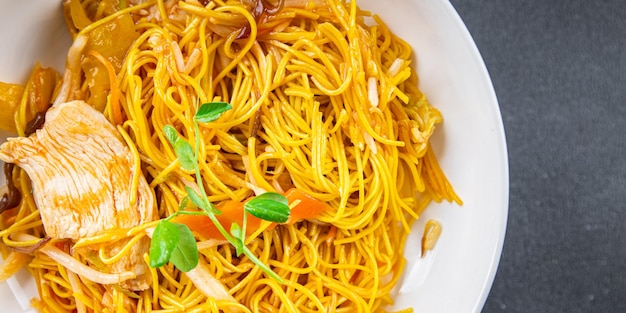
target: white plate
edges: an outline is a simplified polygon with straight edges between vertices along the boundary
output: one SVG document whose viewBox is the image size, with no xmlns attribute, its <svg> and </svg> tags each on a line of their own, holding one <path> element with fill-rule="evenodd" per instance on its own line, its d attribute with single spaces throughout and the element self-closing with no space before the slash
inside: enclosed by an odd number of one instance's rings
<svg viewBox="0 0 626 313">
<path fill-rule="evenodd" d="M 409 262 L 402 285 L 398 289 L 396 309 L 414 307 L 416 312 L 480 312 L 490 289 L 498 265 L 505 233 L 508 208 L 508 165 L 505 138 L 498 104 L 490 79 L 480 55 L 468 31 L 450 3 L 445 0 L 358 0 L 361 7 L 378 13 L 393 31 L 412 45 L 416 52 L 416 64 L 420 79 L 420 87 L 427 95 L 431 103 L 443 113 L 445 122 L 437 129 L 433 143 L 441 165 L 464 202 L 463 207 L 447 204 L 433 204 L 416 224 L 405 254 Z M 59 1 L 39 0 L 20 1 L 0 0 L 0 81 L 21 83 L 25 81 L 35 61 L 62 71 L 66 51 L 70 41 L 65 29 Z M 9 282 L 16 295 L 11 294 L 6 282 L 0 285 L 0 302 L 6 312 L 27 312 L 28 298 L 35 295 L 32 280 L 23 273 Z M 419 242 L 424 222 L 432 216 L 443 223 L 443 233 L 435 249 L 426 259 L 418 260 Z"/>
</svg>

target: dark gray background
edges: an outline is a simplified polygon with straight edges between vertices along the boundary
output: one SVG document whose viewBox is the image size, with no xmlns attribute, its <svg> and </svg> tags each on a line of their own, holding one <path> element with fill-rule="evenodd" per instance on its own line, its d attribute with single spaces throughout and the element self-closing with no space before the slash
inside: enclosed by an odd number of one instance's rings
<svg viewBox="0 0 626 313">
<path fill-rule="evenodd" d="M 510 202 L 507 232 L 498 273 L 483 312 L 626 312 L 626 22 L 626 0 L 451 0 L 473 37 L 489 70 L 500 105 L 507 139 L 510 167 Z"/>
</svg>

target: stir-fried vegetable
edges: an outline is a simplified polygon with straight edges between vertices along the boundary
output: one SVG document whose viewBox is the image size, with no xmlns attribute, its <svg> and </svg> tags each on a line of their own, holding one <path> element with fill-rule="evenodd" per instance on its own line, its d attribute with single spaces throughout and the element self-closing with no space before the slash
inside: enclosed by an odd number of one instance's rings
<svg viewBox="0 0 626 313">
<path fill-rule="evenodd" d="M 24 86 L 16 84 L 6 83 L 0 82 L 0 106 L 2 109 L 0 112 L 0 129 L 6 130 L 24 136 L 27 123 L 35 118 L 38 113 L 44 112 L 48 109 L 60 83 L 60 76 L 53 68 L 46 68 L 37 63 L 33 69 L 29 78 Z"/>
<path fill-rule="evenodd" d="M 84 74 L 84 83 L 87 88 L 81 88 L 88 91 L 84 96 L 85 101 L 101 112 L 105 109 L 109 96 L 111 105 L 117 106 L 116 100 L 118 96 L 118 91 L 111 77 L 115 78 L 121 67 L 129 48 L 139 35 L 136 31 L 134 22 L 130 14 L 117 14 L 116 18 L 107 16 L 118 11 L 126 5 L 120 1 L 97 1 L 84 4 L 77 0 L 69 0 L 64 5 L 64 13 L 69 31 L 75 39 L 80 34 L 86 38 L 86 43 L 82 51 L 83 58 L 81 62 L 81 69 Z M 120 122 L 119 112 L 117 112 L 115 124 Z"/>
<path fill-rule="evenodd" d="M 194 149 L 189 142 L 180 137 L 175 129 L 171 126 L 165 126 L 164 131 L 167 138 L 173 146 L 180 165 L 185 169 L 195 171 L 198 191 L 190 187 L 185 188 L 188 194 L 181 203 L 181 209 L 187 206 L 187 198 L 201 211 L 190 211 L 180 210 L 174 214 L 158 223 L 153 234 L 150 250 L 150 266 L 155 267 L 161 266 L 169 261 L 182 271 L 188 272 L 197 266 L 199 258 L 194 236 L 187 224 L 170 221 L 182 215 L 191 215 L 209 220 L 217 230 L 219 234 L 235 247 L 238 255 L 244 254 L 269 275 L 278 281 L 283 280 L 265 264 L 260 261 L 245 245 L 246 230 L 248 225 L 248 214 L 259 219 L 280 223 L 286 222 L 290 214 L 287 198 L 277 193 L 264 193 L 243 204 L 241 226 L 239 221 L 230 221 L 230 232 L 226 231 L 224 223 L 217 218 L 224 213 L 209 201 L 201 179 L 197 156 L 199 152 L 201 134 L 199 128 L 199 123 L 209 123 L 219 118 L 221 114 L 232 108 L 228 103 L 220 102 L 205 103 L 198 109 L 193 121 L 195 129 L 196 144 Z M 228 210 L 234 212 L 239 210 Z"/>
<path fill-rule="evenodd" d="M 0 106 L 3 110 L 0 110 L 0 129 L 6 130 L 12 132 L 16 132 L 16 130 L 14 118 L 14 114 L 17 107 L 22 96 L 24 89 L 22 85 L 5 83 L 0 82 Z"/>
<path fill-rule="evenodd" d="M 302 220 L 315 218 L 322 212 L 328 210 L 328 205 L 325 203 L 307 195 L 296 188 L 291 188 L 284 195 L 291 207 L 289 216 L 286 221 L 281 223 L 292 224 Z M 216 227 L 207 216 L 201 215 L 179 215 L 172 219 L 173 222 L 185 224 L 194 232 L 207 239 L 211 239 L 224 240 L 225 239 Z M 222 202 L 215 207 L 222 213 L 216 216 L 218 220 L 222 225 L 241 224 L 244 222 L 245 205 L 254 205 L 258 198 L 268 194 L 267 193 L 243 202 L 231 200 Z M 247 217 L 246 235 L 249 235 L 257 230 L 261 225 L 262 219 L 253 215 Z M 277 224 L 272 224 L 268 228 L 269 230 Z M 261 202 L 261 207 L 265 204 Z"/>
<path fill-rule="evenodd" d="M 0 283 L 6 280 L 15 274 L 23 265 L 27 263 L 30 258 L 29 254 L 18 252 L 13 251 L 6 256 L 4 260 L 0 265 Z"/>
<path fill-rule="evenodd" d="M 120 70 L 123 61 L 130 46 L 138 36 L 135 30 L 135 25 L 129 14 L 124 14 L 115 19 L 101 25 L 89 32 L 89 38 L 85 47 L 84 51 L 87 56 L 82 64 L 82 67 L 85 74 L 85 82 L 89 87 L 90 94 L 86 101 L 99 111 L 103 111 L 107 103 L 107 97 L 115 95 L 118 91 L 112 86 L 110 80 L 111 70 L 115 70 L 115 74 Z M 93 54 L 102 56 L 110 65 L 102 62 L 102 58 L 93 57 Z"/>
</svg>

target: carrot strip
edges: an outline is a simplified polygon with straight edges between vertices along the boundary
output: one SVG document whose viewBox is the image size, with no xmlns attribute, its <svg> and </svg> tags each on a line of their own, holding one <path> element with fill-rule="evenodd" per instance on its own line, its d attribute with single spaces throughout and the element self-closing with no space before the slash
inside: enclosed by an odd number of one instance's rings
<svg viewBox="0 0 626 313">
<path fill-rule="evenodd" d="M 316 217 L 325 210 L 330 208 L 327 204 L 312 197 L 299 190 L 292 188 L 284 194 L 290 204 L 297 203 L 291 209 L 289 218 L 285 224 L 292 224 L 305 219 L 311 219 Z M 172 222 L 181 223 L 186 225 L 194 232 L 207 239 L 225 239 L 216 227 L 208 217 L 203 215 L 183 215 L 173 217 Z M 216 216 L 218 220 L 227 230 L 232 223 L 243 224 L 244 204 L 247 200 L 242 202 L 230 200 L 219 203 L 217 207 L 222 213 Z M 251 234 L 260 227 L 262 220 L 251 215 L 247 215 L 246 235 Z"/>
<path fill-rule="evenodd" d="M 293 188 L 284 193 L 289 203 L 293 203 L 296 201 L 300 201 L 297 205 L 291 209 L 289 220 L 287 222 L 288 224 L 292 224 L 302 219 L 312 219 L 317 217 L 318 215 L 327 210 L 330 210 L 330 206 L 327 204 L 310 196 L 298 189 Z"/>
<path fill-rule="evenodd" d="M 336 226 L 332 225 L 331 225 L 328 231 L 325 242 L 329 246 L 332 244 L 336 236 L 338 228 Z"/>
<path fill-rule="evenodd" d="M 186 225 L 193 231 L 205 238 L 223 240 L 225 239 L 218 229 L 208 217 L 204 215 L 180 215 L 173 218 L 171 222 L 181 223 Z M 244 202 L 234 201 L 231 200 L 220 203 L 217 207 L 222 213 L 216 216 L 217 218 L 224 227 L 228 230 L 232 223 L 243 224 Z M 247 219 L 246 233 L 248 234 L 260 227 L 261 219 L 260 219 L 248 214 Z"/>
<path fill-rule="evenodd" d="M 111 106 L 112 122 L 116 125 L 120 125 L 123 123 L 123 119 L 119 102 L 119 89 L 117 83 L 116 76 L 116 72 L 113 66 L 109 60 L 104 57 L 98 52 L 94 50 L 92 50 L 88 53 L 95 58 L 105 66 L 107 70 L 109 78 L 110 88 L 110 97 L 109 101 Z"/>
</svg>

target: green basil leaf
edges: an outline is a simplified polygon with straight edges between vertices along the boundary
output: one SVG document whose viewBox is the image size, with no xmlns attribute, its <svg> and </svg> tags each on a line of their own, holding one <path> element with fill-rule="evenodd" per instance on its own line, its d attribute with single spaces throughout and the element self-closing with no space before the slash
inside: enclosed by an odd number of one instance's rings
<svg viewBox="0 0 626 313">
<path fill-rule="evenodd" d="M 277 193 L 272 192 L 268 192 L 257 196 L 244 204 L 244 209 L 255 217 L 269 221 L 279 223 L 283 223 L 287 221 L 290 213 L 290 211 L 286 197 Z"/>
<path fill-rule="evenodd" d="M 150 253 L 150 266 L 154 268 L 163 266 L 168 262 L 173 252 L 179 241 L 179 232 L 176 226 L 172 223 L 162 219 L 156 226 L 152 236 L 149 253 Z"/>
<path fill-rule="evenodd" d="M 177 230 L 179 237 L 178 243 L 173 250 L 169 261 L 180 270 L 184 272 L 187 272 L 193 269 L 198 265 L 199 255 L 196 241 L 194 236 L 190 229 L 186 225 L 178 223 L 172 223 Z"/>
<path fill-rule="evenodd" d="M 233 241 L 232 243 L 235 248 L 236 248 L 236 252 L 237 256 L 240 256 L 243 252 L 245 237 L 241 227 L 236 223 L 232 223 L 230 229 L 230 233 L 235 239 L 234 243 Z"/>
<path fill-rule="evenodd" d="M 172 146 L 176 145 L 175 144 L 178 140 L 180 138 L 178 133 L 175 128 L 171 125 L 170 126 L 169 124 L 164 126 L 163 131 L 165 136 Z"/>
<path fill-rule="evenodd" d="M 198 122 L 207 123 L 217 120 L 221 115 L 224 112 L 231 109 L 233 107 L 229 103 L 223 102 L 211 102 L 202 104 L 196 113 L 195 118 Z"/>
<path fill-rule="evenodd" d="M 184 169 L 189 170 L 193 170 L 197 164 L 194 151 L 191 145 L 185 140 L 177 140 L 174 145 L 174 149 L 180 164 Z"/>
</svg>

